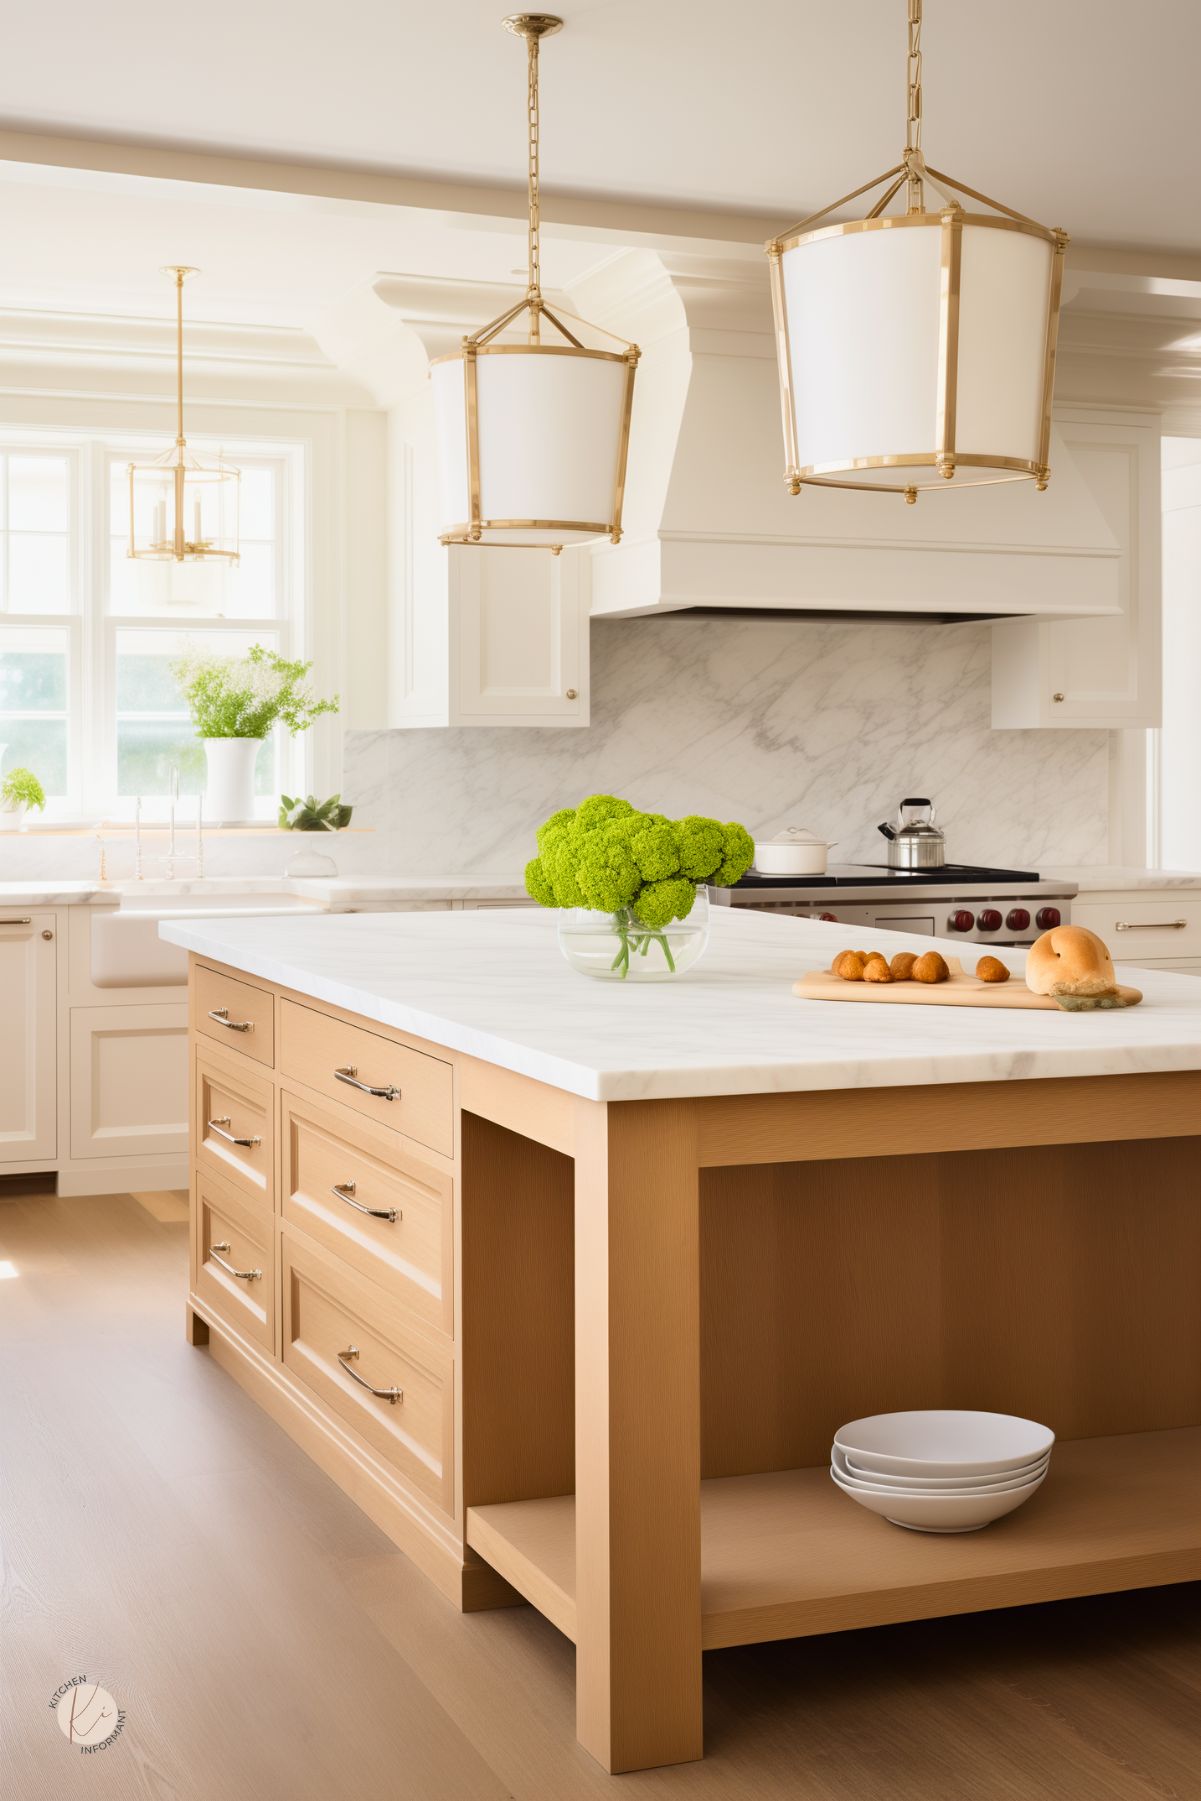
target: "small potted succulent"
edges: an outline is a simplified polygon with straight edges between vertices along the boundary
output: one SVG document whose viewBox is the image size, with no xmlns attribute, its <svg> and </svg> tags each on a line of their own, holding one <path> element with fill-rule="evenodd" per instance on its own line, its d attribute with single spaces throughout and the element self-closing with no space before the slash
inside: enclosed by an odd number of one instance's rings
<svg viewBox="0 0 1201 1801">
<path fill-rule="evenodd" d="M 336 832 L 348 827 L 354 807 L 342 803 L 338 793 L 321 803 L 312 794 L 302 799 L 282 796 L 278 816 L 278 825 L 281 830 L 310 833 Z M 285 866 L 284 875 L 291 877 L 335 877 L 338 872 L 335 861 L 314 848 L 307 846 L 294 854 Z"/>
<path fill-rule="evenodd" d="M 0 780 L 0 831 L 13 831 L 21 828 L 26 813 L 32 809 L 43 810 L 47 801 L 41 781 L 26 767 L 16 767 Z"/>
<path fill-rule="evenodd" d="M 342 804 L 339 793 L 320 803 L 311 794 L 302 800 L 281 795 L 278 817 L 279 829 L 306 832 L 337 831 L 348 827 L 354 807 Z"/>
<path fill-rule="evenodd" d="M 305 684 L 312 662 L 288 659 L 256 643 L 241 657 L 190 652 L 174 662 L 171 668 L 191 713 L 194 727 L 205 748 L 207 770 L 205 814 L 213 822 L 250 820 L 254 813 L 254 775 L 259 748 L 274 726 L 281 723 L 292 735 L 308 730 L 319 716 L 338 712 L 339 698 L 317 699 Z"/>
<path fill-rule="evenodd" d="M 575 808 L 557 811 L 537 830 L 538 854 L 525 868 L 526 891 L 542 906 L 561 910 L 558 935 L 561 951 L 574 969 L 606 980 L 663 980 L 683 973 L 699 960 L 708 942 L 708 882 L 727 887 L 739 881 L 753 860 L 754 842 L 743 826 L 696 815 L 674 821 L 663 815 L 639 812 L 625 799 L 595 794 Z"/>
</svg>

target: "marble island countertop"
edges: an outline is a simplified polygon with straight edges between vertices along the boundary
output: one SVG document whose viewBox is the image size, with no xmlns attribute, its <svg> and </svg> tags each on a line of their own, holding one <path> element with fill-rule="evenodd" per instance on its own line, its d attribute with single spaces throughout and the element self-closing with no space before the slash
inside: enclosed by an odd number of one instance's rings
<svg viewBox="0 0 1201 1801">
<path fill-rule="evenodd" d="M 825 967 L 847 934 L 847 927 L 715 908 L 710 946 L 701 964 L 677 982 L 633 986 L 590 979 L 571 970 L 558 951 L 553 913 L 503 909 L 463 913 L 163 921 L 160 936 L 213 960 L 590 1099 L 615 1100 L 1074 1076 L 1201 1068 L 1201 983 L 1194 977 L 1141 970 L 1125 973 L 1147 998 L 1130 1011 L 1087 1014 L 988 1009 L 849 1005 L 799 1000 L 791 983 L 808 969 Z M 886 949 L 964 948 L 943 940 L 856 928 L 856 940 Z M 1017 975 L 1025 965 L 1022 952 L 1005 952 Z"/>
</svg>

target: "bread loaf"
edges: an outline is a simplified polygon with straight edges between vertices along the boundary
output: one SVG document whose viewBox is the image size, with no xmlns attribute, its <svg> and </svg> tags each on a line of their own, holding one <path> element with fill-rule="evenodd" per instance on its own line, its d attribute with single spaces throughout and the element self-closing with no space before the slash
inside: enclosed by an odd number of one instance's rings
<svg viewBox="0 0 1201 1801">
<path fill-rule="evenodd" d="M 1110 954 L 1103 940 L 1087 928 L 1066 924 L 1043 934 L 1029 950 L 1026 969 L 1026 984 L 1033 993 L 1053 996 L 1094 996 L 1112 993 L 1116 987 L 1116 977 Z"/>
</svg>

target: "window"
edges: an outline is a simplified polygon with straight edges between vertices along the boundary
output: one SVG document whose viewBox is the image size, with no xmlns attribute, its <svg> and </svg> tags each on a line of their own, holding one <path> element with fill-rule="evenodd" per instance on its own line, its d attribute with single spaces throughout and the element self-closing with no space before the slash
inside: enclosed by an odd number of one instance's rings
<svg viewBox="0 0 1201 1801">
<path fill-rule="evenodd" d="M 165 811 L 176 771 L 181 794 L 197 794 L 204 788 L 204 757 L 171 674 L 171 661 L 187 647 L 238 655 L 257 642 L 291 656 L 304 655 L 303 454 L 296 446 L 221 444 L 241 470 L 241 561 L 236 568 L 129 560 L 127 462 L 161 448 L 161 441 L 113 436 L 46 434 L 0 435 L 0 747 L 0 768 L 31 766 L 47 791 L 50 812 L 66 817 L 130 817 L 139 796 L 148 815 Z M 266 740 L 258 761 L 256 786 L 265 818 L 279 790 L 304 787 L 303 740 Z M 219 448 L 195 441 L 198 454 Z"/>
</svg>

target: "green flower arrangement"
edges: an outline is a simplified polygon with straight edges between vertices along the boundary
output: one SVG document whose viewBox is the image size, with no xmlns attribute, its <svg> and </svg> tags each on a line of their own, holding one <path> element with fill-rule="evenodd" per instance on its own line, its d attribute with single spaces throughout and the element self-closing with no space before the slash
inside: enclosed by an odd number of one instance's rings
<svg viewBox="0 0 1201 1801">
<path fill-rule="evenodd" d="M 611 914 L 619 945 L 611 968 L 626 976 L 632 955 L 646 955 L 652 942 L 659 945 L 673 974 L 676 967 L 664 928 L 691 913 L 698 884 L 734 885 L 753 861 L 754 841 L 742 825 L 694 815 L 674 821 L 661 814 L 640 812 L 626 799 L 594 794 L 574 809 L 562 809 L 547 819 L 537 832 L 538 855 L 525 868 L 525 886 L 532 898 L 545 908 L 583 908 Z"/>
<path fill-rule="evenodd" d="M 338 713 L 339 698 L 317 699 L 304 682 L 312 666 L 310 661 L 288 659 L 256 642 L 242 658 L 190 650 L 172 663 L 172 672 L 189 707 L 198 738 L 264 739 L 278 722 L 292 735 L 308 730 L 320 715 Z"/>
</svg>

